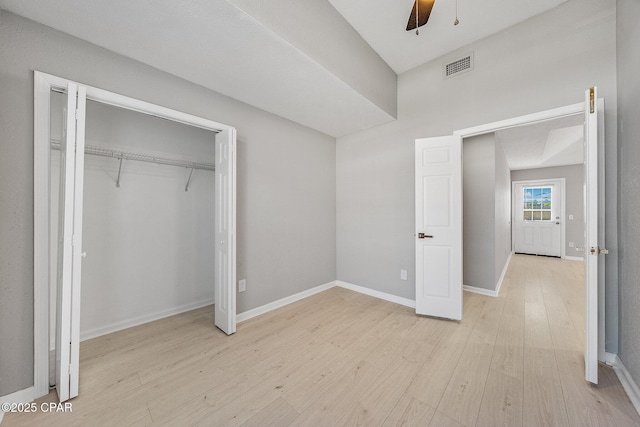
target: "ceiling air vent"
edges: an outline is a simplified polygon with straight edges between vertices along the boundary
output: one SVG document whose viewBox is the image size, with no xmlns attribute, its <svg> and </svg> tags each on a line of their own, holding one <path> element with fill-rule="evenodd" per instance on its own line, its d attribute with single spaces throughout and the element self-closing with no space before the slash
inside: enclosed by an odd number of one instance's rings
<svg viewBox="0 0 640 427">
<path fill-rule="evenodd" d="M 473 54 L 468 54 L 463 57 L 454 61 L 445 64 L 443 69 L 444 73 L 444 78 L 449 78 L 456 75 L 469 71 L 473 69 Z"/>
</svg>

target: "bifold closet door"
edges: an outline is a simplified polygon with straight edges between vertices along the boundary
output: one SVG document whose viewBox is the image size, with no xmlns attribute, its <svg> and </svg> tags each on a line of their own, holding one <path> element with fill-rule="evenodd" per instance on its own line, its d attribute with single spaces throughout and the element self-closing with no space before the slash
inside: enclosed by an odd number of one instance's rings
<svg viewBox="0 0 640 427">
<path fill-rule="evenodd" d="M 215 325 L 228 335 L 235 333 L 236 329 L 236 289 L 235 285 L 236 275 L 236 147 L 236 130 L 231 128 L 220 132 L 216 135 L 215 142 L 215 257 L 214 265 L 215 275 Z"/>
<path fill-rule="evenodd" d="M 84 171 L 84 152 L 86 88 L 69 82 L 66 95 L 65 122 L 61 144 L 60 173 L 60 193 L 58 233 L 59 239 L 58 244 L 56 344 L 56 389 L 60 403 L 78 395 L 79 373 L 80 292 L 81 288 L 82 232 L 82 218 Z"/>
</svg>

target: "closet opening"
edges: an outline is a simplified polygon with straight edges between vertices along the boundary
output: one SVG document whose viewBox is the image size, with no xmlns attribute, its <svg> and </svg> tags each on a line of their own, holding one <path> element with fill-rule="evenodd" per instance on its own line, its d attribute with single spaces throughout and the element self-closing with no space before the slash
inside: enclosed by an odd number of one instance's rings
<svg viewBox="0 0 640 427">
<path fill-rule="evenodd" d="M 36 398 L 45 395 L 54 383 L 61 402 L 78 395 L 80 341 L 214 304 L 215 326 L 228 335 L 235 332 L 235 269 L 236 265 L 235 228 L 236 132 L 232 127 L 209 120 L 35 71 L 34 79 L 34 386 Z M 212 333 L 221 333 L 211 324 Z"/>
<path fill-rule="evenodd" d="M 214 303 L 214 263 L 214 206 L 215 132 L 88 100 L 86 106 L 82 246 L 85 256 L 82 262 L 82 281 L 80 311 L 80 341 L 85 340 Z M 51 121 L 50 286 L 50 378 L 55 379 L 54 371 L 57 281 L 61 142 L 65 120 L 66 94 L 51 91 Z"/>
</svg>

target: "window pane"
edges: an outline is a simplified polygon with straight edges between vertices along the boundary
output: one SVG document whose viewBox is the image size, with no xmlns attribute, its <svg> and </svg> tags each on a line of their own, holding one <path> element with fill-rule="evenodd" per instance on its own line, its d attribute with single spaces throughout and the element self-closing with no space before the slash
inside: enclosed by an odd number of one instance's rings
<svg viewBox="0 0 640 427">
<path fill-rule="evenodd" d="M 534 191 L 533 208 L 536 209 L 540 209 L 541 207 L 541 196 L 540 189 L 535 189 Z"/>
<path fill-rule="evenodd" d="M 551 187 L 544 187 L 546 188 L 542 188 L 541 199 L 541 207 L 544 209 L 551 209 L 551 191 L 552 191 Z"/>
<path fill-rule="evenodd" d="M 533 214 L 533 219 L 534 221 L 538 221 L 541 220 L 541 212 L 539 211 L 534 211 Z"/>
<path fill-rule="evenodd" d="M 526 210 L 522 213 L 524 213 L 524 220 L 532 220 L 532 211 Z"/>
<path fill-rule="evenodd" d="M 542 220 L 547 220 L 545 221 L 551 220 L 551 211 L 542 211 Z"/>
<path fill-rule="evenodd" d="M 525 188 L 524 191 L 524 209 L 531 209 L 532 205 L 532 192 L 531 188 Z"/>
</svg>

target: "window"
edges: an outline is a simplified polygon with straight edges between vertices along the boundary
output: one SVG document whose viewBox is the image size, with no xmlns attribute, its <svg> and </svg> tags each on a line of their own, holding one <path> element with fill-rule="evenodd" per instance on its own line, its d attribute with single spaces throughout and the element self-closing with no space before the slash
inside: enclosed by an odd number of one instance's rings
<svg viewBox="0 0 640 427">
<path fill-rule="evenodd" d="M 550 221 L 552 214 L 552 186 L 545 186 L 543 187 L 524 187 L 523 210 L 523 219 L 526 221 Z"/>
</svg>

